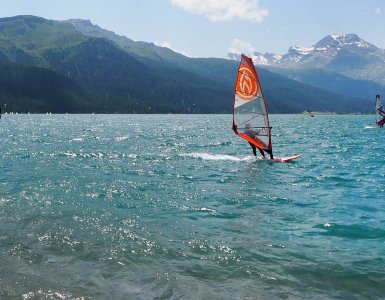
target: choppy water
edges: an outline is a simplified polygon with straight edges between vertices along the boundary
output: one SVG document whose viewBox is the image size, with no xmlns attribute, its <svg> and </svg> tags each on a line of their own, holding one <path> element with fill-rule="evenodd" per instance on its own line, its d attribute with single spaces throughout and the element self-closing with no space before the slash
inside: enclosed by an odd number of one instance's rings
<svg viewBox="0 0 385 300">
<path fill-rule="evenodd" d="M 302 158 L 292 163 L 276 163 L 253 160 L 249 145 L 235 136 L 231 129 L 231 115 L 4 115 L 0 122 L 0 299 L 382 299 L 385 293 L 385 130 L 374 128 L 374 116 L 335 116 L 271 115 L 275 156 L 284 156 L 302 153 Z"/>
</svg>

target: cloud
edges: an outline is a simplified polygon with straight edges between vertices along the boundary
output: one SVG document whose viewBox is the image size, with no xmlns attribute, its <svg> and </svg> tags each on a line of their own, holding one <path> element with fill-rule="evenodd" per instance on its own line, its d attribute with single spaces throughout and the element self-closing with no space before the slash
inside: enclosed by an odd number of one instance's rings
<svg viewBox="0 0 385 300">
<path fill-rule="evenodd" d="M 254 52 L 254 48 L 248 43 L 235 38 L 235 39 L 232 40 L 230 50 L 229 48 L 230 53 L 235 53 L 239 54 L 244 53 L 252 53 Z"/>
<path fill-rule="evenodd" d="M 381 14 L 382 12 L 381 8 L 376 8 L 375 11 L 376 14 Z"/>
<path fill-rule="evenodd" d="M 154 43 L 157 46 L 167 48 L 173 51 L 183 55 L 187 57 L 193 57 L 187 53 L 186 52 L 174 49 L 173 48 L 171 44 L 167 41 L 163 41 L 159 42 L 158 41 Z"/>
<path fill-rule="evenodd" d="M 158 42 L 159 41 L 155 42 L 155 45 L 161 47 L 170 48 L 171 50 L 171 45 L 168 41 L 164 41 Z"/>
<path fill-rule="evenodd" d="M 211 21 L 227 21 L 237 19 L 248 21 L 261 22 L 269 13 L 267 9 L 263 9 L 259 7 L 259 0 L 170 0 L 173 4 L 187 11 L 204 16 Z"/>
</svg>

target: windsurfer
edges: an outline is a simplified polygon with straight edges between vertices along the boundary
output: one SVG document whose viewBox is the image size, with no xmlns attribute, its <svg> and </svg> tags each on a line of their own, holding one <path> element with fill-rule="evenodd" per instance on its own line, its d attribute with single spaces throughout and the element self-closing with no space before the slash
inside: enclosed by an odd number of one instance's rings
<svg viewBox="0 0 385 300">
<path fill-rule="evenodd" d="M 246 135 L 252 138 L 252 139 L 256 139 L 257 133 L 252 129 L 250 124 L 248 122 L 245 126 L 245 132 L 244 130 L 245 135 Z M 259 151 L 263 157 L 263 159 L 266 159 L 266 157 L 263 149 L 260 148 L 250 142 L 249 143 L 252 148 L 253 152 L 253 153 L 255 157 L 257 156 L 256 149 L 258 148 Z M 273 159 L 273 157 L 272 152 L 268 152 L 270 155 L 271 159 Z"/>
<path fill-rule="evenodd" d="M 381 104 L 377 109 L 378 114 L 383 117 L 382 118 L 382 119 L 377 122 L 377 123 L 379 127 L 383 127 L 385 123 L 385 110 L 384 112 L 383 107 Z M 381 97 L 379 96 L 381 95 L 376 95 L 376 101 L 379 101 Z"/>
</svg>

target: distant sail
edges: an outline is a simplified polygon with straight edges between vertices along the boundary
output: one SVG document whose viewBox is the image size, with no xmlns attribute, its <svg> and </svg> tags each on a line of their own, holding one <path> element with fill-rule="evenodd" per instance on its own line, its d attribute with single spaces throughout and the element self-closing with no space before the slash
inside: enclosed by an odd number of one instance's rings
<svg viewBox="0 0 385 300">
<path fill-rule="evenodd" d="M 247 141 L 268 152 L 272 152 L 271 133 L 271 129 L 269 122 L 268 114 L 264 97 L 256 70 L 251 58 L 244 55 L 242 55 L 241 61 L 239 67 L 237 79 L 235 87 L 233 110 L 233 129 L 236 134 Z"/>
<path fill-rule="evenodd" d="M 383 108 L 381 99 L 379 95 L 376 96 L 375 109 L 375 115 L 377 126 L 382 127 L 384 127 L 383 126 L 385 122 L 385 113 L 384 108 Z"/>
</svg>

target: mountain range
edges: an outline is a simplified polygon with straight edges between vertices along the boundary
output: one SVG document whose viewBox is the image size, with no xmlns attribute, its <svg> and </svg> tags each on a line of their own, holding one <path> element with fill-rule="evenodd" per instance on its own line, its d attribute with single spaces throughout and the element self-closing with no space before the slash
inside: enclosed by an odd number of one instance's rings
<svg viewBox="0 0 385 300">
<path fill-rule="evenodd" d="M 5 104 L 8 111 L 27 112 L 84 113 L 229 113 L 232 109 L 234 83 L 239 62 L 229 58 L 238 58 L 233 54 L 226 59 L 214 58 L 190 58 L 163 47 L 159 47 L 151 43 L 135 41 L 99 27 L 86 20 L 53 21 L 34 16 L 18 16 L 0 19 L 0 103 Z M 293 46 L 287 55 L 280 56 L 256 53 L 252 54 L 258 70 L 271 113 L 296 113 L 308 110 L 348 113 L 372 111 L 372 96 L 385 90 L 380 77 L 364 71 L 372 61 L 382 62 L 383 51 L 367 43 L 360 49 L 354 45 L 349 48 L 340 45 L 341 51 L 335 44 L 339 38 L 331 36 L 322 40 L 312 48 L 305 50 Z M 356 35 L 346 35 L 344 40 L 357 40 Z M 365 69 L 356 67 L 365 63 Z M 322 46 L 329 51 L 322 51 Z"/>
<path fill-rule="evenodd" d="M 254 52 L 248 54 L 253 60 L 255 64 L 295 80 L 337 93 L 351 96 L 366 97 L 372 96 L 376 93 L 383 93 L 385 84 L 385 50 L 377 47 L 365 41 L 355 34 L 348 34 L 344 35 L 328 35 L 311 47 L 295 46 L 290 47 L 287 53 L 282 55 L 278 54 Z M 240 60 L 240 54 L 233 53 L 229 53 L 227 58 L 236 60 Z"/>
</svg>

